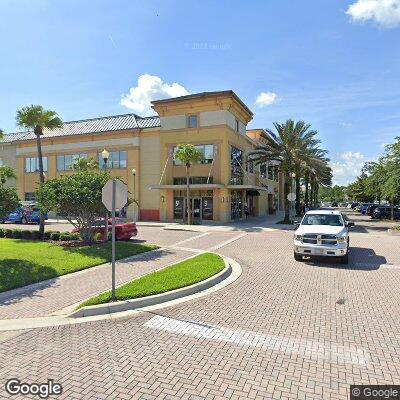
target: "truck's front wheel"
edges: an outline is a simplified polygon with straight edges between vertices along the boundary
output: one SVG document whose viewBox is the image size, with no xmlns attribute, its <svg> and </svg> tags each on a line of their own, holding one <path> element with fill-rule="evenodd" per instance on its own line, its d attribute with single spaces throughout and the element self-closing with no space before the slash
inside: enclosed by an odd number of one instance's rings
<svg viewBox="0 0 400 400">
<path fill-rule="evenodd" d="M 297 253 L 295 251 L 294 253 L 294 259 L 297 261 L 302 261 L 303 259 L 303 257 Z"/>
<path fill-rule="evenodd" d="M 345 264 L 347 265 L 349 261 L 349 256 L 347 251 L 346 255 L 340 257 L 340 260 L 341 264 Z"/>
</svg>

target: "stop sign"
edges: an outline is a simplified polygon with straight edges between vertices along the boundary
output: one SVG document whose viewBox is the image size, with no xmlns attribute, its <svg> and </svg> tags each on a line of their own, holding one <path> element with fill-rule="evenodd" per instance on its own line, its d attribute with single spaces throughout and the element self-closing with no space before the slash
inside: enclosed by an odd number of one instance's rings
<svg viewBox="0 0 400 400">
<path fill-rule="evenodd" d="M 102 189 L 102 201 L 105 206 L 107 210 L 112 211 L 113 184 L 114 181 L 115 185 L 115 209 L 122 209 L 127 202 L 128 190 L 126 185 L 120 181 L 115 179 L 116 180 L 110 180 L 106 183 Z"/>
</svg>

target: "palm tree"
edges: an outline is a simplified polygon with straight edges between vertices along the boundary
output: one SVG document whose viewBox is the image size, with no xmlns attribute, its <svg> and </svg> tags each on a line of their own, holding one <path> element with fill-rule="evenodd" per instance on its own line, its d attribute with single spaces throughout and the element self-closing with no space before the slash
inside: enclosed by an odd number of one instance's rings
<svg viewBox="0 0 400 400">
<path fill-rule="evenodd" d="M 279 161 L 279 170 L 283 173 L 284 179 L 284 190 L 285 212 L 284 223 L 290 223 L 290 213 L 289 200 L 286 198 L 289 192 L 291 175 L 295 173 L 298 188 L 302 171 L 302 165 L 306 165 L 309 161 L 310 155 L 310 149 L 314 149 L 320 143 L 315 137 L 317 133 L 315 130 L 310 130 L 310 125 L 302 121 L 295 122 L 290 119 L 283 123 L 274 123 L 275 132 L 266 128 L 266 132 L 271 136 L 273 140 L 267 144 L 258 147 L 251 153 L 254 158 L 255 164 L 262 164 L 271 161 Z"/>
<path fill-rule="evenodd" d="M 8 179 L 12 179 L 12 178 L 16 179 L 16 175 L 14 171 L 11 167 L 7 166 L 0 166 L 0 186 L 3 186 L 6 182 Z"/>
<path fill-rule="evenodd" d="M 201 161 L 203 157 L 203 155 L 194 145 L 190 144 L 180 144 L 177 148 L 175 155 L 175 159 L 179 160 L 186 168 L 186 193 L 187 215 L 187 222 L 190 226 L 191 222 L 191 218 L 190 195 L 190 166 L 194 163 Z"/>
<path fill-rule="evenodd" d="M 40 184 L 44 184 L 44 179 L 43 162 L 41 144 L 41 137 L 46 129 L 50 131 L 61 127 L 63 123 L 55 111 L 45 110 L 41 105 L 30 105 L 32 106 L 27 106 L 18 111 L 17 110 L 16 121 L 18 126 L 25 129 L 32 129 L 36 137 L 39 167 L 39 174 Z M 39 229 L 40 237 L 43 238 L 44 232 L 44 217 L 41 213 L 40 222 L 40 227 Z"/>
<path fill-rule="evenodd" d="M 3 140 L 4 136 L 4 132 L 1 128 L 0 130 L 0 141 Z"/>
</svg>

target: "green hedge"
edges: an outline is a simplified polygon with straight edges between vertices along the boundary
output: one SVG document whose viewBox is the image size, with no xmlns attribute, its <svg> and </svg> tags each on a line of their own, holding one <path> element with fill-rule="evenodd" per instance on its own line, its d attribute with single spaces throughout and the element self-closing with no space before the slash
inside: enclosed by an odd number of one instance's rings
<svg viewBox="0 0 400 400">
<path fill-rule="evenodd" d="M 0 238 L 7 238 L 29 240 L 39 240 L 39 231 L 36 230 L 32 231 L 28 230 L 10 229 L 0 228 Z M 74 233 L 64 232 L 62 233 L 58 231 L 45 231 L 44 236 L 44 240 L 49 240 L 58 241 L 60 240 L 65 241 L 80 240 L 81 238 L 80 233 Z"/>
</svg>

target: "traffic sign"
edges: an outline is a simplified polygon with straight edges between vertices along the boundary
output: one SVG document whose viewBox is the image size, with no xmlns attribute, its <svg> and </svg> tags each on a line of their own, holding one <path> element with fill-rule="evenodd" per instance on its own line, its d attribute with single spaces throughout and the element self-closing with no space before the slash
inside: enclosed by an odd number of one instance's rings
<svg viewBox="0 0 400 400">
<path fill-rule="evenodd" d="M 288 201 L 293 202 L 296 200 L 296 194 L 294 193 L 289 193 L 287 196 Z"/>
<path fill-rule="evenodd" d="M 128 189 L 126 185 L 120 181 L 115 179 L 116 180 L 109 180 L 104 186 L 102 190 L 102 201 L 106 208 L 110 211 L 112 211 L 113 189 L 113 182 L 115 182 L 115 209 L 118 210 L 122 209 L 126 205 L 127 201 L 128 193 Z"/>
</svg>

